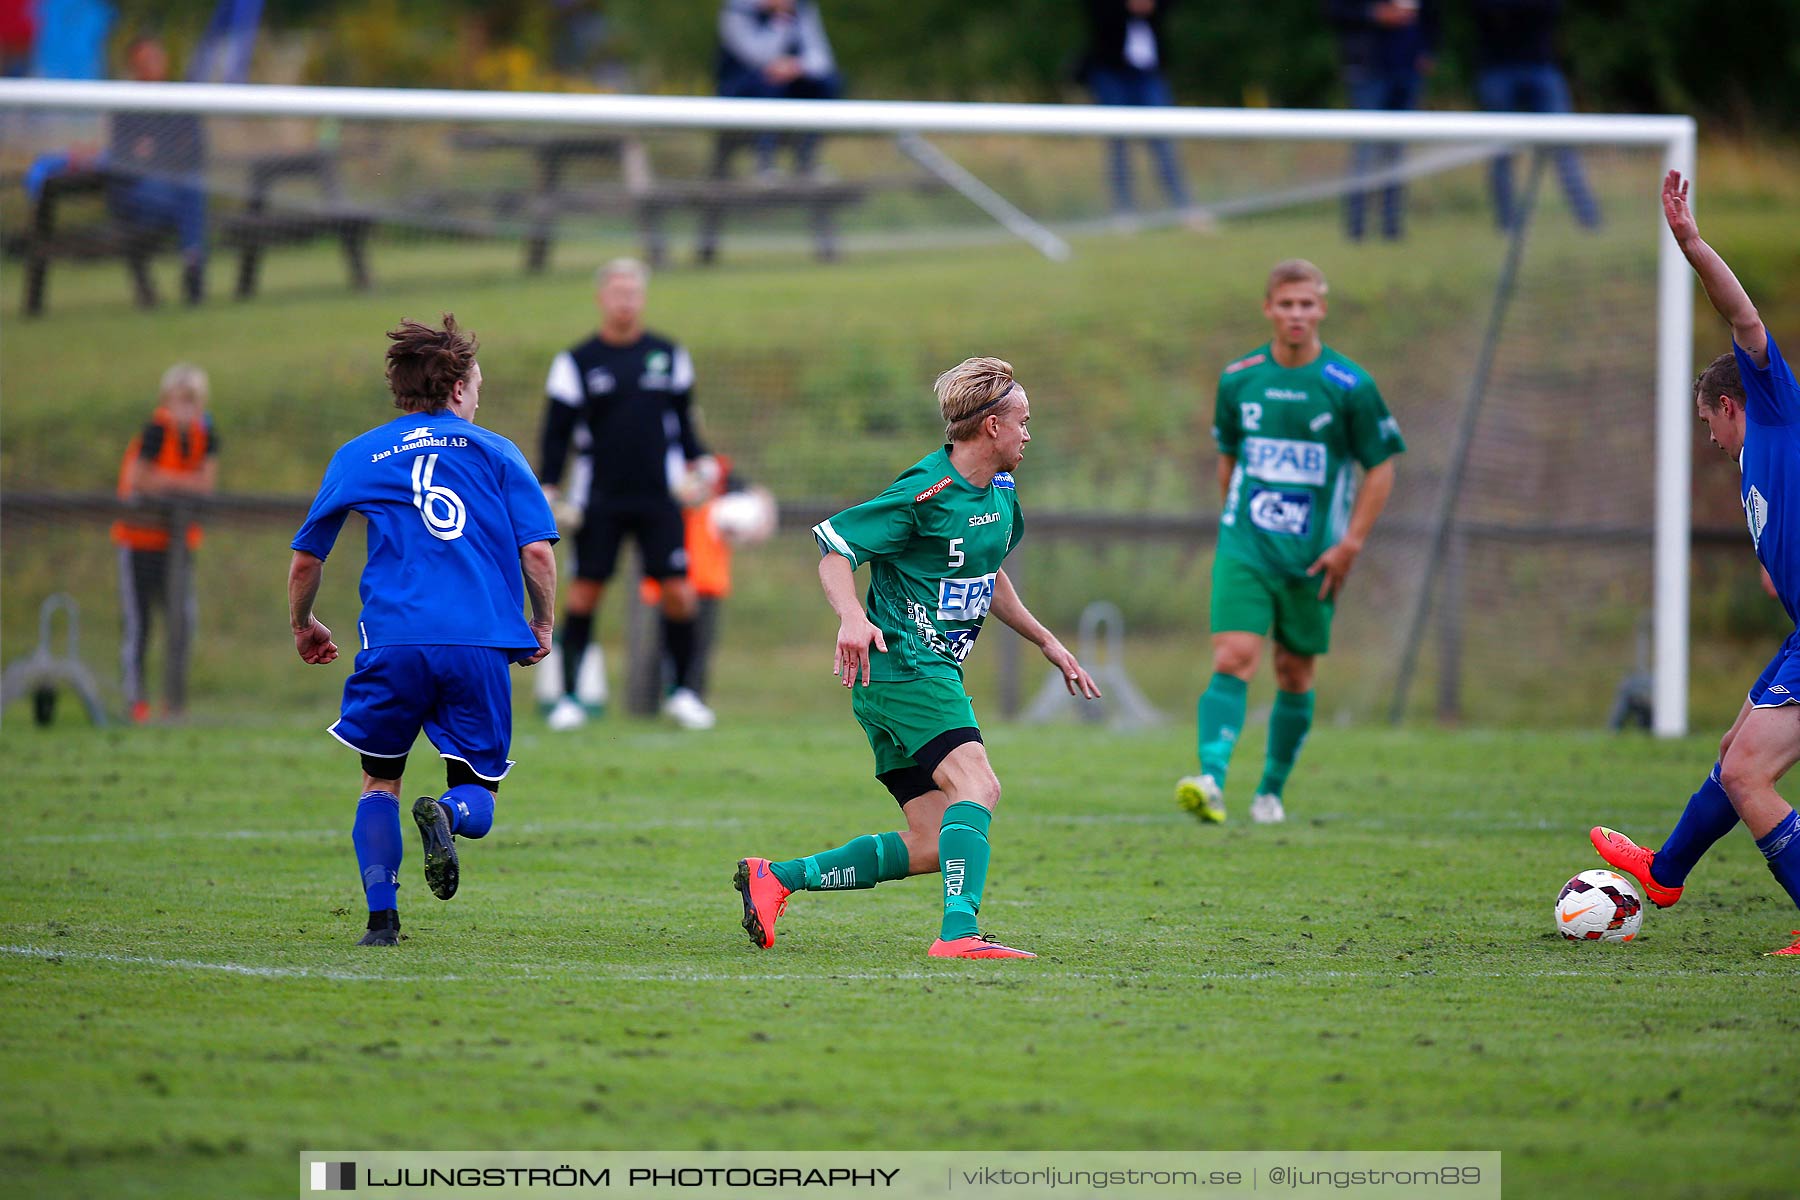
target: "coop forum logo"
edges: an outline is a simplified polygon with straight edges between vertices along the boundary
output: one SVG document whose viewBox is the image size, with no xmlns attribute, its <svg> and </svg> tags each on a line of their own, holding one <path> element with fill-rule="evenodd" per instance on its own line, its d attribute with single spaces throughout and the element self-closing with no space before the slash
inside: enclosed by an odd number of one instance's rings
<svg viewBox="0 0 1800 1200">
<path fill-rule="evenodd" d="M 310 1187 L 312 1191 L 356 1190 L 356 1165 L 352 1162 L 315 1162 L 310 1165 Z"/>
</svg>

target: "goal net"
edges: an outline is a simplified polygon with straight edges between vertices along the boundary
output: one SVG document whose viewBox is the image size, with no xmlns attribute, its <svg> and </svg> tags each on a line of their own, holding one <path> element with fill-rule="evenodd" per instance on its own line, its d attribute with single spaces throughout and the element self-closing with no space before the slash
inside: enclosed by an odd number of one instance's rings
<svg viewBox="0 0 1800 1200">
<path fill-rule="evenodd" d="M 222 497 L 203 511 L 209 539 L 193 556 L 200 624 L 187 681 L 196 706 L 239 712 L 246 688 L 278 707 L 331 689 L 286 666 L 279 594 L 288 537 L 332 448 L 385 416 L 380 334 L 398 319 L 453 311 L 483 338 L 484 419 L 536 457 L 550 358 L 591 331 L 594 268 L 627 253 L 655 264 L 648 320 L 692 351 L 705 440 L 781 501 L 784 528 L 770 544 L 740 548 L 714 676 L 724 709 L 831 704 L 809 681 L 828 641 L 805 526 L 878 490 L 938 439 L 930 380 L 972 353 L 1009 358 L 1032 398 L 1035 436 L 1019 479 L 1030 532 L 1011 570 L 1035 611 L 1069 634 L 1090 602 L 1119 606 L 1130 673 L 1165 711 L 1184 711 L 1210 672 L 1206 617 L 1220 496 L 1210 429 L 1220 368 L 1268 340 L 1262 281 L 1278 259 L 1311 258 L 1331 280 L 1324 339 L 1373 375 L 1408 440 L 1394 495 L 1341 599 L 1319 711 L 1348 721 L 1438 716 L 1477 723 L 1592 726 L 1649 712 L 1665 734 L 1687 723 L 1690 283 L 1660 226 L 1657 183 L 1669 165 L 1691 170 L 1693 128 L 1686 119 L 1158 110 L 0 82 L 6 424 L 2 431 L 5 657 L 28 651 L 43 597 L 68 592 L 81 605 L 84 658 L 113 678 L 120 613 L 110 494 L 126 442 L 146 421 L 164 368 L 191 360 L 210 374 Z M 971 661 L 971 685 L 1013 708 L 1036 691 L 1043 665 L 991 632 Z M 1700 524 L 1730 543 L 1729 482 L 1702 475 Z M 354 552 L 332 566 L 321 611 L 352 622 Z M 601 627 L 613 645 L 625 626 L 612 599 Z"/>
</svg>

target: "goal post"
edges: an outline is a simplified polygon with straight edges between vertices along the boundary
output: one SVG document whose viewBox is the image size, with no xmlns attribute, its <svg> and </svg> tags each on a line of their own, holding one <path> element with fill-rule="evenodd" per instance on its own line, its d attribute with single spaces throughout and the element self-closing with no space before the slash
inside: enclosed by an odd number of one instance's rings
<svg viewBox="0 0 1800 1200">
<path fill-rule="evenodd" d="M 1220 143 L 1397 143 L 1501 149 L 1620 147 L 1660 154 L 1662 167 L 1694 175 L 1697 127 L 1689 117 L 1122 107 L 879 101 L 776 101 L 664 96 L 542 94 L 432 90 L 21 80 L 0 80 L 0 117 L 27 111 L 99 114 L 138 111 L 241 118 L 303 118 L 369 122 L 454 122 L 603 131 L 780 131 L 885 137 L 1158 138 Z M 1654 313 L 1654 515 L 1650 568 L 1654 732 L 1663 737 L 1685 734 L 1688 722 L 1690 466 L 1692 411 L 1692 287 L 1690 271 L 1661 222 L 1641 234 L 1657 238 Z"/>
</svg>

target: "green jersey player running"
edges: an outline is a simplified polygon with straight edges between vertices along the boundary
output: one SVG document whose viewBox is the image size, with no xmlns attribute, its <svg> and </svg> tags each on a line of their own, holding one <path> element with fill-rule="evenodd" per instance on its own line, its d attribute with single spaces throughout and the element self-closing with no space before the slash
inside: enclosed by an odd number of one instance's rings
<svg viewBox="0 0 1800 1200">
<path fill-rule="evenodd" d="M 1261 657 L 1264 639 L 1274 637 L 1273 668 L 1278 689 L 1270 718 L 1264 772 L 1251 805 L 1251 819 L 1263 824 L 1284 821 L 1282 791 L 1313 720 L 1315 661 L 1328 650 L 1336 599 L 1392 490 L 1395 456 L 1406 446 L 1369 372 L 1321 342 L 1317 329 L 1327 313 L 1325 277 L 1313 263 L 1294 258 L 1277 264 L 1269 275 L 1262 310 L 1275 331 L 1271 342 L 1225 366 L 1218 386 L 1213 434 L 1220 450 L 1218 477 L 1224 501 L 1212 578 L 1211 621 L 1214 673 L 1197 707 L 1199 774 L 1178 781 L 1178 804 L 1204 822 L 1224 821 L 1222 795 L 1230 758 L 1245 718 L 1247 687 Z M 1364 469 L 1360 489 L 1353 468 Z"/>
<path fill-rule="evenodd" d="M 857 890 L 941 869 L 944 919 L 929 956 L 963 958 L 1034 958 L 980 934 L 977 923 L 989 862 L 989 826 L 1001 793 L 962 681 L 962 665 L 990 612 L 1041 648 L 1073 694 L 1095 699 L 1100 690 L 1070 652 L 1026 609 L 1000 565 L 1024 532 L 1012 476 L 1030 439 L 1028 398 L 1002 359 L 972 357 L 939 377 L 935 388 L 949 443 L 908 469 L 879 495 L 813 527 L 822 556 L 818 573 L 827 599 L 840 621 L 832 670 L 852 693 L 852 709 L 870 742 L 877 776 L 902 808 L 905 830 L 862 836 L 828 852 L 778 862 L 752 857 L 739 861 L 734 881 L 743 901 L 743 927 L 758 947 L 769 948 L 791 892 Z M 866 609 L 857 599 L 853 572 L 866 562 L 871 570 Z"/>
</svg>

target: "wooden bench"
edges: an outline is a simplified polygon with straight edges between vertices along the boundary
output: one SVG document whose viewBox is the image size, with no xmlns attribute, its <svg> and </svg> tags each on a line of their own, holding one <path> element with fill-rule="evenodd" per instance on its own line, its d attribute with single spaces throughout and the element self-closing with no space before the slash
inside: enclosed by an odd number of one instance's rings
<svg viewBox="0 0 1800 1200">
<path fill-rule="evenodd" d="M 895 185 L 893 181 L 819 179 L 806 176 L 784 176 L 772 179 L 733 177 L 730 168 L 737 149 L 749 143 L 746 135 L 720 135 L 707 176 L 695 178 L 655 177 L 643 142 L 629 136 L 583 135 L 543 138 L 470 131 L 458 135 L 454 143 L 458 149 L 485 151 L 525 151 L 533 161 L 532 191 L 502 191 L 492 196 L 496 218 L 523 219 L 527 225 L 525 270 L 534 274 L 546 269 L 559 220 L 567 216 L 606 213 L 628 214 L 637 228 L 647 262 L 660 266 L 668 260 L 667 217 L 687 211 L 698 216 L 697 262 L 716 262 L 727 216 L 784 210 L 805 212 L 818 260 L 831 261 L 838 257 L 837 219 L 842 210 L 860 203 L 876 188 Z M 600 162 L 612 177 L 572 187 L 568 181 L 568 166 L 582 160 Z M 940 188 L 938 181 L 923 176 L 897 185 L 912 188 Z"/>
<path fill-rule="evenodd" d="M 174 246 L 173 233 L 166 228 L 145 226 L 117 219 L 106 208 L 106 192 L 129 177 L 103 168 L 79 168 L 52 174 L 45 181 L 34 205 L 29 229 L 8 241 L 8 250 L 24 260 L 25 267 L 23 313 L 35 317 L 44 311 L 50 265 L 56 261 L 124 260 L 130 274 L 135 302 L 141 307 L 153 307 L 159 300 L 149 269 L 151 257 Z M 99 212 L 76 224 L 58 223 L 66 204 L 88 198 Z"/>
<path fill-rule="evenodd" d="M 220 244 L 239 253 L 235 292 L 237 299 L 248 299 L 256 294 L 263 255 L 272 246 L 304 243 L 320 237 L 336 237 L 342 244 L 352 287 L 363 292 L 371 286 L 365 246 L 375 215 L 344 204 L 336 155 L 328 151 L 316 150 L 258 156 L 248 161 L 248 195 L 243 209 L 224 218 L 220 223 Z M 318 198 L 318 206 L 278 205 L 272 202 L 278 184 L 295 179 L 312 185 Z"/>
</svg>

